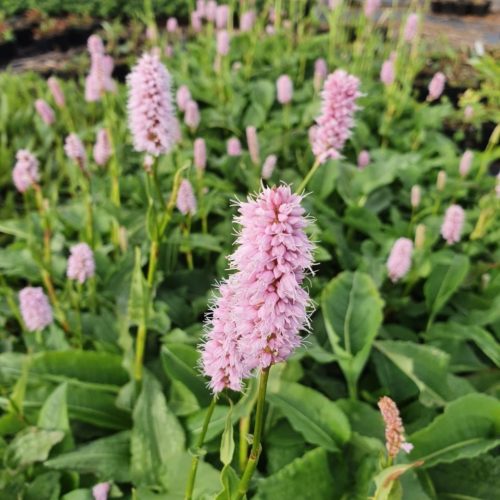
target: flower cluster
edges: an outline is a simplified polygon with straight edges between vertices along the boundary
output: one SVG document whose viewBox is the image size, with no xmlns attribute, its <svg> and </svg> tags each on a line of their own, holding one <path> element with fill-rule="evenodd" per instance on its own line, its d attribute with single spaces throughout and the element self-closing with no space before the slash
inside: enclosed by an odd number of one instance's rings
<svg viewBox="0 0 500 500">
<path fill-rule="evenodd" d="M 388 274 L 392 282 L 397 282 L 407 274 L 411 266 L 411 261 L 413 249 L 413 242 L 407 238 L 399 238 L 394 244 L 391 250 L 387 263 Z"/>
<path fill-rule="evenodd" d="M 13 182 L 17 190 L 22 193 L 26 191 L 32 186 L 38 182 L 40 177 L 39 172 L 39 163 L 35 156 L 27 150 L 21 149 L 16 154 L 16 162 L 12 174 Z"/>
<path fill-rule="evenodd" d="M 19 293 L 19 297 L 20 309 L 22 317 L 27 329 L 30 331 L 35 331 L 42 330 L 53 322 L 53 317 L 52 310 L 47 297 L 41 287 L 24 287 Z"/>
<path fill-rule="evenodd" d="M 82 284 L 90 278 L 94 276 L 95 272 L 95 264 L 93 252 L 89 246 L 85 243 L 80 243 L 75 245 L 71 248 L 67 266 L 67 277 L 72 280 L 75 280 Z"/>
<path fill-rule="evenodd" d="M 111 56 L 105 54 L 103 42 L 98 35 L 91 35 L 88 40 L 87 45 L 91 60 L 90 72 L 85 80 L 85 101 L 92 102 L 100 100 L 105 92 L 114 92 L 116 89 L 116 84 L 112 78 L 112 74 L 114 66 L 113 60 Z"/>
<path fill-rule="evenodd" d="M 384 421 L 385 427 L 386 446 L 389 457 L 392 459 L 402 450 L 408 453 L 413 449 L 413 445 L 405 440 L 405 430 L 396 403 L 391 398 L 384 396 L 379 400 L 378 405 Z"/>
</svg>

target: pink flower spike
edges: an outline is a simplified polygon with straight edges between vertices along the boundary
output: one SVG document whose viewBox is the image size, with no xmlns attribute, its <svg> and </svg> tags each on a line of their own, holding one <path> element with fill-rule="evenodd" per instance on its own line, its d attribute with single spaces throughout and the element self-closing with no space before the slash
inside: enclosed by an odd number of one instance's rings
<svg viewBox="0 0 500 500">
<path fill-rule="evenodd" d="M 360 80 L 342 70 L 337 70 L 328 76 L 321 94 L 322 100 L 321 115 L 316 119 L 317 127 L 314 131 L 312 149 L 314 154 L 321 163 L 330 158 L 337 159 L 341 157 L 341 152 L 347 139 L 351 136 L 354 125 L 354 114 L 357 109 L 356 99 L 362 95 L 359 90 Z"/>
<path fill-rule="evenodd" d="M 381 5 L 381 0 L 365 0 L 364 7 L 364 12 L 366 17 L 369 18 L 373 18 L 375 13 L 380 9 Z"/>
<path fill-rule="evenodd" d="M 444 90 L 446 79 L 445 75 L 441 72 L 437 72 L 433 77 L 428 87 L 428 94 L 427 101 L 433 101 L 438 99 L 442 94 Z"/>
<path fill-rule="evenodd" d="M 181 85 L 177 91 L 176 96 L 177 105 L 179 109 L 180 110 L 184 112 L 185 112 L 187 103 L 191 100 L 191 94 L 188 87 L 185 85 Z"/>
<path fill-rule="evenodd" d="M 256 128 L 252 126 L 248 126 L 246 129 L 246 135 L 248 148 L 249 152 L 252 162 L 256 165 L 260 165 L 260 152 L 258 138 Z"/>
<path fill-rule="evenodd" d="M 399 238 L 394 244 L 391 250 L 387 263 L 388 275 L 392 282 L 397 282 L 407 274 L 411 266 L 411 261 L 413 250 L 413 242 L 407 238 Z"/>
<path fill-rule="evenodd" d="M 197 138 L 194 142 L 194 163 L 196 168 L 200 171 L 204 171 L 206 167 L 207 156 L 205 139 L 201 138 Z"/>
<path fill-rule="evenodd" d="M 52 309 L 46 296 L 41 287 L 24 287 L 19 293 L 20 311 L 24 322 L 28 331 L 32 332 L 35 331 L 42 330 L 53 322 L 53 318 Z"/>
<path fill-rule="evenodd" d="M 465 220 L 465 212 L 461 206 L 454 204 L 449 207 L 446 211 L 443 223 L 441 227 L 441 235 L 446 241 L 448 245 L 460 242 L 464 222 Z"/>
<path fill-rule="evenodd" d="M 64 148 L 67 157 L 76 162 L 81 169 L 84 170 L 86 165 L 86 161 L 87 157 L 84 145 L 80 139 L 75 133 L 72 133 L 66 137 Z"/>
<path fill-rule="evenodd" d="M 107 482 L 102 482 L 104 483 L 99 483 L 95 485 L 92 489 L 92 494 L 94 498 L 94 500 L 106 500 L 108 499 L 108 495 L 110 488 L 110 484 Z"/>
<path fill-rule="evenodd" d="M 67 277 L 72 280 L 75 280 L 82 284 L 90 278 L 94 277 L 95 271 L 95 266 L 94 255 L 90 247 L 85 243 L 80 243 L 73 246 L 70 250 L 70 257 L 68 258 L 67 273 Z"/>
<path fill-rule="evenodd" d="M 232 136 L 227 142 L 227 152 L 228 156 L 234 156 L 232 157 L 240 156 L 242 152 L 240 140 Z"/>
<path fill-rule="evenodd" d="M 98 54 L 104 54 L 104 45 L 102 40 L 100 36 L 93 34 L 88 38 L 87 43 L 87 47 L 88 51 L 91 55 Z"/>
<path fill-rule="evenodd" d="M 272 175 L 276 165 L 277 161 L 277 156 L 273 154 L 268 156 L 267 156 L 265 160 L 262 168 L 261 177 L 266 180 L 270 179 Z"/>
<path fill-rule="evenodd" d="M 362 150 L 358 155 L 357 161 L 358 169 L 362 169 L 366 168 L 369 164 L 371 160 L 369 152 L 366 150 Z"/>
<path fill-rule="evenodd" d="M 129 126 L 133 137 L 134 149 L 139 152 L 145 152 L 155 156 L 170 152 L 176 143 L 176 122 L 175 111 L 171 94 L 171 77 L 164 65 L 160 61 L 158 55 L 145 53 L 127 77 L 127 81 L 129 89 L 128 106 L 128 116 Z"/>
<path fill-rule="evenodd" d="M 413 444 L 406 442 L 404 434 L 405 432 L 398 408 L 394 401 L 390 397 L 384 396 L 379 400 L 378 405 L 384 421 L 385 427 L 386 447 L 390 458 L 393 458 L 402 450 L 408 453 L 413 449 Z"/>
<path fill-rule="evenodd" d="M 198 11 L 193 11 L 191 14 L 191 26 L 193 30 L 195 33 L 199 33 L 202 29 L 202 17 Z"/>
<path fill-rule="evenodd" d="M 416 13 L 411 13 L 408 17 L 405 24 L 403 36 L 404 41 L 409 43 L 413 41 L 417 33 L 419 21 L 419 15 Z"/>
<path fill-rule="evenodd" d="M 215 21 L 217 10 L 217 4 L 216 0 L 210 0 L 206 3 L 205 12 L 205 18 L 209 21 L 211 22 Z"/>
<path fill-rule="evenodd" d="M 466 177 L 470 170 L 472 165 L 473 157 L 473 152 L 469 150 L 466 150 L 463 154 L 460 161 L 459 168 L 459 172 L 461 176 L 462 177 Z"/>
<path fill-rule="evenodd" d="M 286 75 L 281 75 L 278 79 L 276 83 L 277 91 L 277 99 L 280 104 L 287 104 L 291 102 L 293 95 L 293 83 L 289 76 L 285 74 Z"/>
<path fill-rule="evenodd" d="M 63 108 L 65 105 L 65 97 L 61 87 L 58 81 L 55 77 L 50 77 L 47 81 L 48 86 L 54 100 L 54 101 L 59 108 Z"/>
<path fill-rule="evenodd" d="M 100 129 L 97 134 L 96 142 L 93 148 L 93 157 L 96 164 L 100 166 L 104 166 L 107 162 L 111 155 L 111 146 L 108 131 L 105 129 Z"/>
<path fill-rule="evenodd" d="M 388 86 L 393 84 L 395 80 L 395 76 L 394 61 L 391 59 L 387 59 L 389 60 L 384 61 L 381 68 L 380 77 L 381 82 L 385 85 Z"/>
<path fill-rule="evenodd" d="M 169 17 L 167 20 L 166 25 L 166 29 L 168 33 L 176 33 L 178 30 L 178 23 L 177 18 L 173 17 Z"/>
<path fill-rule="evenodd" d="M 222 30 L 217 32 L 217 53 L 222 56 L 226 56 L 229 52 L 230 46 L 230 41 L 228 32 L 226 30 Z"/>
<path fill-rule="evenodd" d="M 229 16 L 230 11 L 228 5 L 218 5 L 216 11 L 216 16 L 215 20 L 216 28 L 220 30 L 222 29 L 226 29 L 227 27 Z"/>
<path fill-rule="evenodd" d="M 185 124 L 193 131 L 197 129 L 200 122 L 200 115 L 198 106 L 196 102 L 191 100 L 186 103 L 186 109 L 184 119 Z"/>
<path fill-rule="evenodd" d="M 183 179 L 180 185 L 178 192 L 176 203 L 178 210 L 184 215 L 195 215 L 197 207 L 196 200 L 191 183 L 187 179 Z"/>
<path fill-rule="evenodd" d="M 196 3 L 196 10 L 200 17 L 201 18 L 205 17 L 206 13 L 207 6 L 206 4 L 206 0 L 197 0 Z"/>
<path fill-rule="evenodd" d="M 13 182 L 16 188 L 19 192 L 23 193 L 40 181 L 39 167 L 39 162 L 33 154 L 27 150 L 21 149 L 16 154 L 16 163 L 13 169 L 12 174 Z"/>
<path fill-rule="evenodd" d="M 243 32 L 248 32 L 252 30 L 255 22 L 255 12 L 252 10 L 244 12 L 241 16 L 240 21 L 240 31 Z"/>
<path fill-rule="evenodd" d="M 35 108 L 40 117 L 46 125 L 52 125 L 55 120 L 55 115 L 53 110 L 47 102 L 41 99 L 37 99 L 35 102 Z"/>
<path fill-rule="evenodd" d="M 474 109 L 471 105 L 467 105 L 464 110 L 464 116 L 465 120 L 469 121 L 473 118 L 474 114 Z"/>
<path fill-rule="evenodd" d="M 421 189 L 419 185 L 413 185 L 411 189 L 411 205 L 413 208 L 417 208 L 420 204 L 421 200 Z"/>
</svg>

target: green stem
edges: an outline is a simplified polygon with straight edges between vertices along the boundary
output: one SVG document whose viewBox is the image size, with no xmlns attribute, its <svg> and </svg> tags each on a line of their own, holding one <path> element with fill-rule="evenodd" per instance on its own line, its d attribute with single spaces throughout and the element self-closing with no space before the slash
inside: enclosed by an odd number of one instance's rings
<svg viewBox="0 0 500 500">
<path fill-rule="evenodd" d="M 199 450 L 203 445 L 204 440 L 208 429 L 209 424 L 215 408 L 217 399 L 217 396 L 214 396 L 207 410 L 204 421 L 202 429 L 197 441 L 196 446 L 195 454 L 192 459 L 190 472 L 188 478 L 185 494 L 185 500 L 190 500 L 192 499 L 196 476 L 199 460 L 200 459 Z"/>
<path fill-rule="evenodd" d="M 307 185 L 316 172 L 320 166 L 321 165 L 320 160 L 316 159 L 313 165 L 295 192 L 299 193 L 303 192 L 307 186 Z"/>
<path fill-rule="evenodd" d="M 240 470 L 244 471 L 247 462 L 248 448 L 248 442 L 247 437 L 249 432 L 250 426 L 250 416 L 245 416 L 240 419 L 240 434 L 239 457 L 239 462 Z"/>
<path fill-rule="evenodd" d="M 235 496 L 235 500 L 241 500 L 245 495 L 248 490 L 251 479 L 256 469 L 261 452 L 261 440 L 264 421 L 264 411 L 266 392 L 270 368 L 266 368 L 261 370 L 256 412 L 252 448 L 242 477 L 238 486 L 238 490 Z"/>
</svg>

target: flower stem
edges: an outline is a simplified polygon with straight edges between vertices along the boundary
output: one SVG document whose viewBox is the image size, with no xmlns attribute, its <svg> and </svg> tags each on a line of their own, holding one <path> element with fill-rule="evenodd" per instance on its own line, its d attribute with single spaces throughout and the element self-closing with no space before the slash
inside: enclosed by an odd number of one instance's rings
<svg viewBox="0 0 500 500">
<path fill-rule="evenodd" d="M 185 495 L 185 500 L 191 500 L 192 498 L 200 455 L 198 449 L 202 447 L 208 428 L 209 424 L 215 408 L 217 399 L 217 396 L 214 396 L 207 410 L 204 421 L 202 429 L 197 441 L 195 453 L 192 458 L 191 467 L 186 488 Z"/>
<path fill-rule="evenodd" d="M 255 420 L 252 448 L 242 477 L 239 483 L 237 492 L 235 496 L 235 500 L 241 500 L 245 495 L 248 490 L 251 479 L 256 469 L 261 452 L 261 441 L 264 418 L 264 411 L 266 392 L 270 368 L 269 367 L 261 370 Z"/>
<path fill-rule="evenodd" d="M 304 191 L 307 186 L 307 185 L 316 172 L 320 166 L 321 165 L 320 160 L 316 159 L 313 165 L 295 192 L 300 193 Z"/>
</svg>

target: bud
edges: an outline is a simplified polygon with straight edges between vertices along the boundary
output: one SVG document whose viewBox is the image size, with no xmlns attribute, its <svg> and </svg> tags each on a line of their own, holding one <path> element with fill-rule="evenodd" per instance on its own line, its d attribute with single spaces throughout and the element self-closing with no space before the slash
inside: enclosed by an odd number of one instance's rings
<svg viewBox="0 0 500 500">
<path fill-rule="evenodd" d="M 442 170 L 438 173 L 436 187 L 438 191 L 443 191 L 446 185 L 447 177 L 446 171 Z"/>
<path fill-rule="evenodd" d="M 414 185 L 411 190 L 411 205 L 413 208 L 417 208 L 420 204 L 421 200 L 421 189 L 419 185 Z"/>
<path fill-rule="evenodd" d="M 423 224 L 418 224 L 415 231 L 415 248 L 419 250 L 423 248 L 425 244 L 426 230 L 426 226 Z"/>
</svg>

